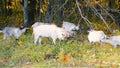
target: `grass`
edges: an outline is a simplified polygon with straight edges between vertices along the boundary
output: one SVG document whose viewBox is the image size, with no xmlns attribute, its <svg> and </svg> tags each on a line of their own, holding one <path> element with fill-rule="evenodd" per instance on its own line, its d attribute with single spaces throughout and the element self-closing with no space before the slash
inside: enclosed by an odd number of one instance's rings
<svg viewBox="0 0 120 68">
<path fill-rule="evenodd" d="M 2 36 L 4 35 L 0 35 L 0 67 L 3 68 L 42 68 L 40 67 L 48 68 L 52 67 L 56 68 L 63 67 L 94 67 L 99 68 L 103 67 L 107 68 L 111 67 L 112 68 L 120 67 L 120 48 L 114 48 L 109 44 L 100 45 L 99 43 L 96 43 L 96 45 L 92 45 L 87 41 L 87 37 L 84 41 L 73 40 L 69 39 L 67 42 L 63 42 L 63 40 L 60 44 L 56 45 L 55 45 L 51 43 L 52 41 L 51 39 L 49 40 L 45 38 L 44 38 L 42 42 L 43 45 L 34 45 L 33 42 L 33 38 L 31 34 L 32 33 L 27 33 L 26 35 L 22 35 L 18 41 L 14 40 L 14 38 L 10 38 L 7 40 L 6 41 L 2 40 Z M 57 41 L 58 43 L 61 41 Z"/>
</svg>

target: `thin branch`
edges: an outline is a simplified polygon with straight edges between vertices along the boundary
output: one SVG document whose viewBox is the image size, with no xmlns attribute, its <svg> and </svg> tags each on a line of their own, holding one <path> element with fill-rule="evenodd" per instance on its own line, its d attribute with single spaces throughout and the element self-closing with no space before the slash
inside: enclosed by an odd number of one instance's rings
<svg viewBox="0 0 120 68">
<path fill-rule="evenodd" d="M 109 13 L 104 9 L 102 5 L 101 5 L 96 1 L 95 1 L 98 5 L 99 6 L 103 9 L 108 16 L 113 20 L 114 23 L 115 21 L 115 19 L 109 14 L 111 13 Z"/>
<path fill-rule="evenodd" d="M 76 0 L 76 4 L 80 13 L 81 18 L 86 22 L 88 26 L 92 26 L 90 21 L 88 19 L 83 16 L 81 9 L 79 6 L 78 0 Z"/>
<path fill-rule="evenodd" d="M 107 23 L 102 16 L 93 5 L 89 2 L 87 1 L 89 0 L 85 0 L 85 1 L 89 6 L 96 14 L 101 20 L 102 18 L 102 20 L 105 24 L 110 32 L 112 33 L 112 31 L 108 25 Z"/>
<path fill-rule="evenodd" d="M 77 25 L 80 26 L 80 22 L 82 21 L 82 18 L 80 18 Z"/>
</svg>

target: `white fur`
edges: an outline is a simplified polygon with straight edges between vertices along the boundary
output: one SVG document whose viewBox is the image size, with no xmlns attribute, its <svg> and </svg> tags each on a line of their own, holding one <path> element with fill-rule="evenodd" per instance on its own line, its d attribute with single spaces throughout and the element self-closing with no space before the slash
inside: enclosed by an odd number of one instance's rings
<svg viewBox="0 0 120 68">
<path fill-rule="evenodd" d="M 45 23 L 40 22 L 35 22 L 32 26 L 32 27 L 36 27 Z"/>
<path fill-rule="evenodd" d="M 34 28 L 40 25 L 48 24 L 49 25 L 51 23 L 46 23 L 40 22 L 36 22 L 31 26 Z"/>
<path fill-rule="evenodd" d="M 101 31 L 91 30 L 90 32 L 89 30 L 88 39 L 90 43 L 101 42 L 101 39 L 106 38 L 106 36 L 103 31 Z"/>
<path fill-rule="evenodd" d="M 4 34 L 4 38 L 2 39 L 6 40 L 7 38 L 12 36 L 16 38 L 17 40 L 21 35 L 21 34 L 25 32 L 27 28 L 19 29 L 21 28 L 11 27 L 5 27 L 1 32 L 5 33 Z"/>
<path fill-rule="evenodd" d="M 117 45 L 120 45 L 120 36 L 114 36 L 104 39 L 100 40 L 103 42 L 109 43 L 115 47 L 116 49 Z"/>
<path fill-rule="evenodd" d="M 74 30 L 79 30 L 79 26 L 76 26 L 75 24 L 68 22 L 63 21 L 62 28 L 66 30 L 69 34 L 69 36 L 71 36 L 76 33 L 75 32 Z"/>
<path fill-rule="evenodd" d="M 43 37 L 51 37 L 54 43 L 55 44 L 56 44 L 56 40 L 57 38 L 61 40 L 64 40 L 65 37 L 67 37 L 67 33 L 64 29 L 60 28 L 55 25 L 51 24 L 52 25 L 48 24 L 43 24 L 45 25 L 40 25 L 34 28 L 33 29 L 34 43 L 35 44 L 37 44 L 38 40 L 41 45 L 42 36 Z"/>
</svg>

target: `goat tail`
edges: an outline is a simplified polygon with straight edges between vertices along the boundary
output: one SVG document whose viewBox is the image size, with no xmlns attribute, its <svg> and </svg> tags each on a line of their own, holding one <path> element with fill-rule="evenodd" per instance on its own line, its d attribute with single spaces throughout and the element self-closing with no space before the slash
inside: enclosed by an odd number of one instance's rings
<svg viewBox="0 0 120 68">
<path fill-rule="evenodd" d="M 0 34 L 1 33 L 4 31 L 0 30 Z"/>
</svg>

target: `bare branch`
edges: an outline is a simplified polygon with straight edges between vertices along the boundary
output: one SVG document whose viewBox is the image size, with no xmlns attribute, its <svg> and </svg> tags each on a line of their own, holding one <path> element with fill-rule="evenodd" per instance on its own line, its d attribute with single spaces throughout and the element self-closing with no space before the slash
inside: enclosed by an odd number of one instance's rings
<svg viewBox="0 0 120 68">
<path fill-rule="evenodd" d="M 79 6 L 78 0 L 76 0 L 76 4 L 80 13 L 81 18 L 85 21 L 90 28 L 92 27 L 91 23 L 87 18 L 83 16 L 81 9 Z"/>
<path fill-rule="evenodd" d="M 110 14 L 109 12 L 108 14 L 108 10 L 107 12 L 102 5 L 101 5 L 96 1 L 95 1 L 98 5 L 99 6 L 104 10 L 107 15 L 111 18 L 114 23 L 115 21 L 115 20 Z"/>
<path fill-rule="evenodd" d="M 80 18 L 77 25 L 80 26 L 80 21 L 81 23 L 82 18 Z"/>
<path fill-rule="evenodd" d="M 101 20 L 102 18 L 102 20 L 105 24 L 110 32 L 112 33 L 112 31 L 108 25 L 107 23 L 102 16 L 93 5 L 89 2 L 87 1 L 89 0 L 85 0 L 85 1 L 89 6 L 96 14 Z"/>
</svg>

